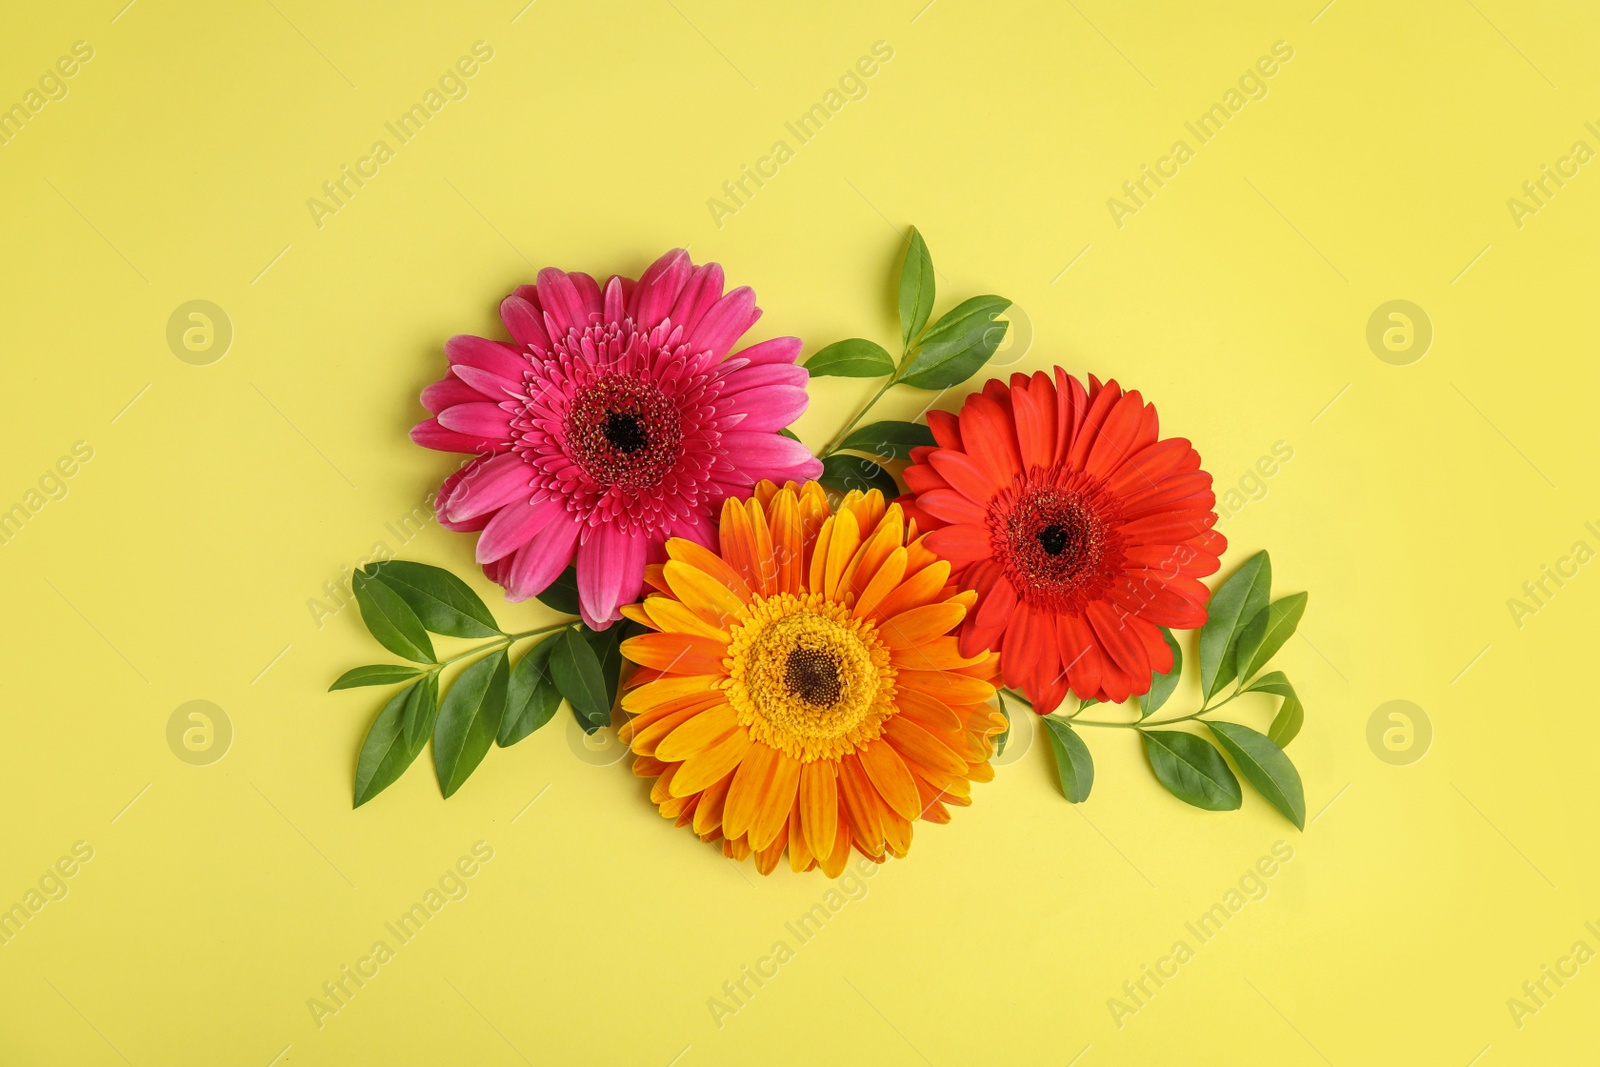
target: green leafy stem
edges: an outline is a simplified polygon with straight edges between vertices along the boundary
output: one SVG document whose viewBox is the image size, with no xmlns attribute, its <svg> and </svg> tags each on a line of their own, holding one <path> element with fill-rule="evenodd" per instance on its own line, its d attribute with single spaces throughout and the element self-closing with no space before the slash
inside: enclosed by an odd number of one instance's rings
<svg viewBox="0 0 1600 1067">
<path fill-rule="evenodd" d="M 586 734 L 610 724 L 621 668 L 620 644 L 632 624 L 618 623 L 603 631 L 592 631 L 579 620 L 575 574 L 570 568 L 538 598 L 565 617 L 560 621 L 517 632 L 504 631 L 471 587 L 446 570 L 408 561 L 392 560 L 366 566 L 353 579 L 353 590 L 367 629 L 382 646 L 412 663 L 367 665 L 347 671 L 329 687 L 334 690 L 406 683 L 376 715 L 357 758 L 354 803 L 358 808 L 400 778 L 431 737 L 437 781 L 445 798 L 455 793 L 495 745 L 508 748 L 550 721 L 564 700 Z M 443 659 L 436 654 L 431 635 L 485 640 Z M 470 659 L 441 697 L 444 668 Z M 517 643 L 536 638 L 513 666 L 510 656 Z"/>
<path fill-rule="evenodd" d="M 812 377 L 883 378 L 882 384 L 848 423 L 818 453 L 825 467 L 818 481 L 839 491 L 879 489 L 891 497 L 899 494 L 898 486 L 883 462 L 908 459 L 913 447 L 936 443 L 927 425 L 901 421 L 881 421 L 857 428 L 884 395 L 897 384 L 935 392 L 966 382 L 988 362 L 1003 340 L 1009 323 L 995 320 L 1012 302 L 991 294 L 965 300 L 928 325 L 935 300 L 935 272 L 923 237 L 912 227 L 898 277 L 898 306 L 901 329 L 898 362 L 880 343 L 859 337 L 833 343 L 811 355 L 804 365 Z"/>
<path fill-rule="evenodd" d="M 1198 642 L 1202 701 L 1198 710 L 1182 715 L 1151 719 L 1175 690 L 1183 669 L 1182 648 L 1169 630 L 1162 631 L 1174 659 L 1168 672 L 1153 674 L 1148 692 L 1138 698 L 1138 720 L 1124 721 L 1082 718 L 1083 712 L 1100 701 L 1082 699 L 1071 713 L 1040 716 L 1050 739 L 1062 792 L 1074 804 L 1088 799 L 1095 769 L 1087 746 L 1077 732 L 1080 727 L 1138 730 L 1156 779 L 1182 801 L 1207 810 L 1235 810 L 1242 805 L 1242 790 L 1230 762 L 1265 799 L 1303 830 L 1305 813 L 1302 780 L 1283 749 L 1299 734 L 1305 712 L 1293 685 L 1282 671 L 1261 672 L 1296 630 L 1309 598 L 1303 592 L 1270 601 L 1271 564 L 1264 550 L 1248 560 L 1214 592 Z M 1265 735 L 1242 724 L 1207 717 L 1250 692 L 1281 696 L 1282 703 Z M 1197 720 L 1207 728 L 1216 745 L 1199 734 L 1163 728 Z M 1033 708 L 1025 698 L 1009 689 L 999 691 L 999 706 L 1009 723 L 1008 699 Z M 1002 752 L 1010 728 L 997 743 Z"/>
</svg>

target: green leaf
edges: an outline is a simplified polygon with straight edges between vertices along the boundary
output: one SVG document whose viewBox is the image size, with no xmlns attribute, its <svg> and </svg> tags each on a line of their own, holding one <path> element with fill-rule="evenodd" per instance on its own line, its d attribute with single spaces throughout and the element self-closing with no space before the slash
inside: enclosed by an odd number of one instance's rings
<svg viewBox="0 0 1600 1067">
<path fill-rule="evenodd" d="M 1277 600 L 1255 614 L 1241 631 L 1236 656 L 1237 676 L 1248 680 L 1270 660 L 1294 632 L 1307 604 L 1308 593 L 1300 592 Z"/>
<path fill-rule="evenodd" d="M 575 616 L 579 614 L 579 599 L 577 587 L 575 566 L 570 566 L 542 592 L 536 595 L 537 599 L 546 606 L 562 614 Z"/>
<path fill-rule="evenodd" d="M 899 311 L 903 349 L 908 349 L 923 329 L 930 316 L 935 297 L 935 276 L 930 254 L 920 233 L 913 226 L 909 242 L 902 264 L 899 281 Z"/>
<path fill-rule="evenodd" d="M 823 472 L 817 479 L 823 486 L 846 493 L 853 490 L 867 491 L 877 487 L 887 498 L 892 499 L 900 494 L 898 485 L 890 472 L 872 460 L 836 453 L 823 459 Z"/>
<path fill-rule="evenodd" d="M 1218 750 L 1200 737 L 1185 732 L 1148 730 L 1142 731 L 1146 752 L 1156 777 L 1169 792 L 1184 802 L 1206 810 L 1236 810 L 1242 805 L 1242 795 L 1240 785 Z"/>
<path fill-rule="evenodd" d="M 1202 693 L 1207 700 L 1236 676 L 1237 666 L 1234 649 L 1242 629 L 1268 603 L 1271 569 L 1267 552 L 1262 551 L 1248 559 L 1212 594 L 1208 608 L 1208 618 L 1201 630 L 1199 641 Z"/>
<path fill-rule="evenodd" d="M 1087 746 L 1066 721 L 1049 715 L 1043 716 L 1055 758 L 1060 785 L 1064 795 L 1071 803 L 1081 803 L 1087 799 L 1092 788 L 1094 777 L 1093 762 Z"/>
<path fill-rule="evenodd" d="M 409 561 L 390 560 L 365 568 L 400 596 L 413 610 L 427 630 L 435 633 L 466 638 L 490 637 L 501 634 L 492 614 L 475 592 L 460 578 L 443 569 Z"/>
<path fill-rule="evenodd" d="M 1006 708 L 1002 691 L 997 689 L 996 694 L 998 710 L 1006 722 L 1005 729 L 994 737 L 994 758 L 1002 755 L 1009 740 L 1009 735 L 1011 731 L 1011 718 L 1008 709 Z"/>
<path fill-rule="evenodd" d="M 1303 724 L 1304 716 L 1303 706 L 1291 686 L 1280 708 L 1269 728 L 1268 737 L 1272 742 L 1280 747 L 1286 747 L 1298 734 Z"/>
<path fill-rule="evenodd" d="M 912 448 L 920 446 L 934 446 L 936 442 L 930 429 L 924 424 L 899 421 L 881 421 L 856 430 L 838 446 L 838 450 L 870 453 L 881 459 L 908 459 Z"/>
<path fill-rule="evenodd" d="M 1266 692 L 1284 696 L 1292 695 L 1295 691 L 1282 671 L 1273 671 L 1259 677 L 1245 687 L 1244 692 Z"/>
<path fill-rule="evenodd" d="M 352 586 L 364 621 L 372 635 L 389 650 L 405 658 L 418 662 L 435 663 L 432 645 L 419 618 L 409 605 L 392 589 L 363 570 L 354 575 Z"/>
<path fill-rule="evenodd" d="M 563 699 L 549 672 L 548 663 L 557 638 L 548 638 L 538 642 L 522 657 L 510 674 L 507 691 L 506 711 L 502 719 L 497 742 L 502 747 L 509 747 L 541 727 L 551 719 Z"/>
<path fill-rule="evenodd" d="M 444 698 L 434 730 L 434 760 L 437 778 L 443 795 L 447 798 L 454 794 L 479 764 L 497 737 L 507 704 L 508 671 L 506 650 L 502 648 L 472 664 L 463 670 Z"/>
<path fill-rule="evenodd" d="M 861 378 L 882 377 L 894 373 L 895 365 L 889 353 L 880 345 L 866 339 L 852 338 L 829 345 L 812 355 L 804 364 L 811 377 L 838 376 Z"/>
<path fill-rule="evenodd" d="M 599 661 L 589 643 L 572 629 L 566 629 L 555 638 L 550 660 L 550 671 L 558 689 L 571 705 L 576 719 L 588 734 L 609 725 L 611 706 L 606 695 L 606 688 Z"/>
<path fill-rule="evenodd" d="M 798 442 L 800 439 L 793 431 L 787 428 L 782 428 L 777 431 L 781 437 L 782 436 Z"/>
<path fill-rule="evenodd" d="M 431 673 L 395 695 L 380 712 L 370 728 L 359 753 L 355 779 L 354 807 L 360 807 L 394 782 L 413 762 L 426 741 L 427 733 L 423 732 L 421 740 L 413 744 L 407 735 L 407 725 L 418 719 L 429 720 L 437 708 L 437 677 Z"/>
<path fill-rule="evenodd" d="M 1252 786 L 1299 829 L 1304 830 L 1305 808 L 1302 783 L 1299 774 L 1281 748 L 1268 737 L 1240 724 L 1207 721 L 1206 725 Z"/>
<path fill-rule="evenodd" d="M 595 654 L 605 685 L 608 704 L 608 718 L 615 705 L 623 659 L 619 649 L 621 641 L 637 632 L 649 632 L 627 619 L 614 623 L 605 631 L 596 631 L 583 627 L 580 632 Z"/>
<path fill-rule="evenodd" d="M 923 337 L 914 355 L 898 375 L 896 382 L 924 389 L 935 390 L 949 388 L 966 381 L 986 363 L 998 347 L 1009 324 L 994 321 L 1010 304 L 1009 300 L 995 296 L 980 296 L 965 301 L 941 317 Z"/>
<path fill-rule="evenodd" d="M 1181 677 L 1182 667 L 1182 649 L 1168 628 L 1162 627 L 1162 634 L 1172 653 L 1172 666 L 1169 671 L 1163 674 L 1153 674 L 1150 691 L 1139 698 L 1140 718 L 1144 719 L 1159 709 L 1170 697 L 1175 690 Z"/>
<path fill-rule="evenodd" d="M 378 664 L 358 667 L 345 672 L 329 688 L 329 692 L 333 691 L 361 687 L 393 684 L 415 678 L 423 673 L 420 669 L 399 664 Z"/>
</svg>

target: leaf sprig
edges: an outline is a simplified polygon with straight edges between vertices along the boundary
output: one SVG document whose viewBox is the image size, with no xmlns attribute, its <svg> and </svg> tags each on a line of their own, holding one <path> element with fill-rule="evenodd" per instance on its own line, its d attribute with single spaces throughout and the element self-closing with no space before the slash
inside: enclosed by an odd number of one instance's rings
<svg viewBox="0 0 1600 1067">
<path fill-rule="evenodd" d="M 1181 647 L 1168 629 L 1162 632 L 1173 653 L 1173 667 L 1164 674 L 1153 675 L 1150 690 L 1138 700 L 1137 722 L 1081 719 L 1082 712 L 1099 701 L 1084 699 L 1070 715 L 1043 715 L 1055 757 L 1062 793 L 1075 804 L 1088 799 L 1095 772 L 1089 750 L 1077 731 L 1081 726 L 1138 730 L 1154 775 L 1164 788 L 1184 802 L 1206 810 L 1236 810 L 1242 805 L 1242 789 L 1232 767 L 1259 793 L 1298 828 L 1304 829 L 1305 807 L 1301 778 L 1284 750 L 1300 730 L 1305 713 L 1294 687 L 1282 671 L 1259 673 L 1295 631 L 1308 601 L 1304 591 L 1270 601 L 1271 563 L 1264 550 L 1247 560 L 1212 594 L 1207 621 L 1199 633 L 1199 664 L 1202 698 L 1200 709 L 1181 716 L 1151 719 L 1176 689 L 1184 665 Z M 1241 696 L 1257 693 L 1282 697 L 1282 703 L 1265 734 L 1242 724 L 1207 717 Z M 1164 727 L 1195 720 L 1207 728 L 1215 744 L 1202 735 Z M 1005 690 L 1005 697 L 1028 703 L 1016 693 Z M 1232 682 L 1232 692 L 1216 700 Z"/>
<path fill-rule="evenodd" d="M 901 354 L 898 362 L 880 343 L 855 337 L 831 344 L 810 356 L 805 365 L 812 377 L 833 376 L 885 379 L 860 412 L 818 453 L 825 467 L 818 480 L 825 486 L 843 492 L 876 488 L 893 498 L 900 491 L 885 461 L 908 459 L 913 447 L 936 444 L 927 425 L 901 421 L 879 421 L 857 429 L 859 423 L 892 386 L 899 385 L 933 391 L 948 389 L 971 378 L 990 360 L 1002 341 L 1010 323 L 996 320 L 1012 303 L 1003 297 L 988 295 L 967 299 L 928 326 L 935 300 L 935 273 L 924 238 L 912 227 L 897 281 Z"/>
<path fill-rule="evenodd" d="M 610 724 L 621 668 L 620 643 L 631 623 L 619 623 L 602 632 L 588 629 L 579 619 L 575 575 L 570 568 L 538 600 L 568 618 L 523 632 L 505 632 L 477 594 L 461 579 L 443 569 L 409 561 L 391 560 L 365 566 L 354 576 L 353 589 L 367 630 L 387 649 L 415 664 L 373 664 L 346 671 L 329 690 L 408 683 L 380 710 L 359 750 L 353 804 L 359 807 L 400 778 L 432 737 L 436 779 L 445 798 L 454 794 L 494 747 L 510 747 L 549 722 L 565 699 L 586 734 Z M 439 658 L 429 635 L 485 640 L 452 656 Z M 468 660 L 446 689 L 441 678 L 446 667 Z M 533 639 L 514 666 L 510 661 L 514 645 Z"/>
</svg>

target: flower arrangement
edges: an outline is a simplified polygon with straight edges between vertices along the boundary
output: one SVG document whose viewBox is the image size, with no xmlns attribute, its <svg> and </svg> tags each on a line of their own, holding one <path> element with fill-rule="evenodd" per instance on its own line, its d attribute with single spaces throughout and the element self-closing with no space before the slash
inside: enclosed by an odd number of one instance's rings
<svg viewBox="0 0 1600 1067">
<path fill-rule="evenodd" d="M 446 570 L 400 559 L 367 565 L 352 587 L 371 636 L 408 663 L 355 667 L 331 688 L 402 685 L 373 721 L 356 762 L 354 801 L 359 808 L 396 780 L 431 741 L 438 786 L 450 797 L 490 752 L 525 739 L 566 705 L 587 733 L 617 725 L 662 816 L 767 874 L 780 863 L 837 876 L 853 851 L 877 861 L 906 856 L 916 822 L 944 823 L 993 772 L 1016 712 L 1040 716 L 1067 800 L 1087 801 L 1095 773 L 1086 728 L 1137 731 L 1157 781 L 1180 800 L 1211 811 L 1241 807 L 1239 775 L 1296 826 L 1304 825 L 1303 786 L 1284 750 L 1301 728 L 1304 707 L 1284 673 L 1265 669 L 1299 624 L 1307 594 L 1272 599 L 1270 558 L 1255 554 L 1212 592 L 1201 580 L 1216 573 L 1227 543 L 1217 531 L 1212 479 L 1188 439 L 1162 436 L 1155 407 L 1136 390 L 1061 369 L 988 380 L 951 411 L 929 410 L 925 423 L 862 420 L 892 387 L 947 391 L 974 378 L 1004 339 L 1006 299 L 974 296 L 934 319 L 934 268 L 925 242 L 913 229 L 899 271 L 900 357 L 864 337 L 828 344 L 799 366 L 800 340 L 785 336 L 734 350 L 761 314 L 748 287 L 726 291 L 722 269 L 670 251 L 635 280 L 547 269 L 500 304 L 510 342 L 461 335 L 445 343 L 448 371 L 421 395 L 431 416 L 411 431 L 418 445 L 471 456 L 440 488 L 435 509 L 445 528 L 476 534 L 476 561 L 512 604 L 535 598 L 561 618 L 523 631 L 502 626 L 470 586 Z M 831 375 L 881 380 L 863 409 L 815 456 L 788 428 L 806 408 L 808 378 Z M 1202 705 L 1186 715 L 1159 715 L 1183 674 L 1183 631 L 1195 631 Z M 1266 732 L 1213 715 L 1247 694 L 1280 698 Z M 476 642 L 441 657 L 432 636 Z M 1129 709 L 1115 718 L 1084 714 L 1097 704 Z"/>
</svg>

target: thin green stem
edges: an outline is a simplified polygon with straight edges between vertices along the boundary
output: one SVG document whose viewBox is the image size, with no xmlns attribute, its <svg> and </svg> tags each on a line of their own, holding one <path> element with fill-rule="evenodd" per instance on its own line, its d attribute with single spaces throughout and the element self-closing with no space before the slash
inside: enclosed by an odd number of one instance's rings
<svg viewBox="0 0 1600 1067">
<path fill-rule="evenodd" d="M 856 427 L 866 415 L 882 397 L 896 382 L 896 375 L 891 375 L 855 416 L 823 449 L 819 454 L 823 458 L 833 454 L 839 445 Z"/>
<path fill-rule="evenodd" d="M 429 673 L 438 673 L 446 666 L 465 658 L 509 648 L 519 640 L 572 626 L 578 620 L 569 620 L 517 633 L 504 635 L 440 661 L 429 669 Z"/>
</svg>

